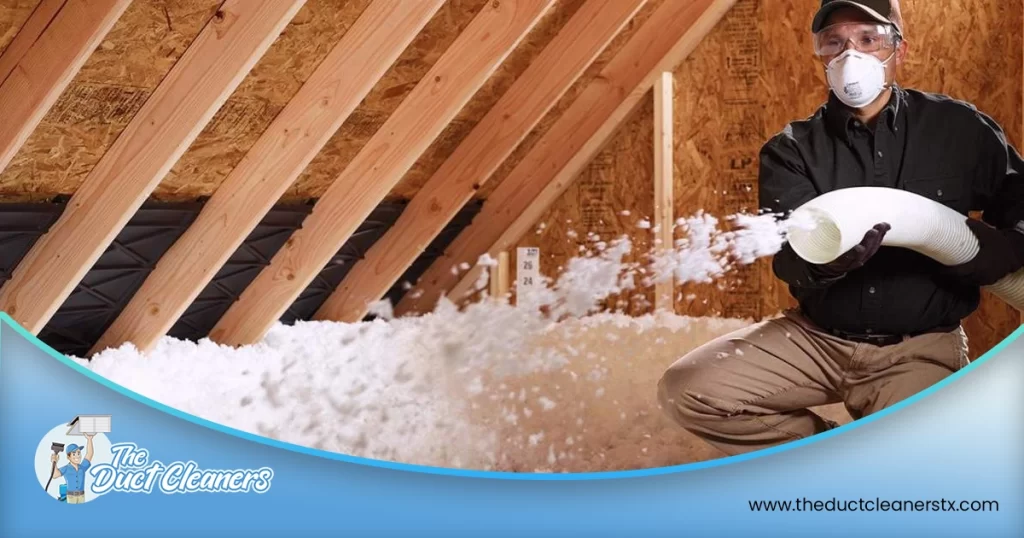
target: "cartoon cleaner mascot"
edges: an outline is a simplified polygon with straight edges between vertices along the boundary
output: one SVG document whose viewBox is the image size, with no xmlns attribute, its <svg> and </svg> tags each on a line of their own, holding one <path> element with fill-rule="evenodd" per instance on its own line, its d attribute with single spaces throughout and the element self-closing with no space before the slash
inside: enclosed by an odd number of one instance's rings
<svg viewBox="0 0 1024 538">
<path fill-rule="evenodd" d="M 81 504 L 85 502 L 85 489 L 86 471 L 90 467 L 94 452 L 93 447 L 93 434 L 82 434 L 87 438 L 85 458 L 81 452 L 82 447 L 76 444 L 69 444 L 66 448 L 66 452 L 69 463 L 61 467 L 56 467 L 53 472 L 52 478 L 64 478 L 67 485 L 67 504 Z M 50 459 L 55 465 L 58 461 L 59 453 L 54 453 Z"/>
</svg>

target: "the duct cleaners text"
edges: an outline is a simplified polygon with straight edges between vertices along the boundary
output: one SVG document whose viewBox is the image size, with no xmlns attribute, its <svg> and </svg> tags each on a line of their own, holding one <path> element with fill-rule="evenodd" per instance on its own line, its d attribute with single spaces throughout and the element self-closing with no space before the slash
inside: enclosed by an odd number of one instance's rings
<svg viewBox="0 0 1024 538">
<path fill-rule="evenodd" d="M 195 461 L 166 463 L 158 461 L 149 462 L 149 451 L 132 443 L 118 443 L 111 447 L 113 458 L 112 463 L 97 463 L 89 468 L 92 493 L 103 494 L 113 491 L 132 493 L 153 493 L 154 487 L 166 494 L 203 492 L 218 493 L 264 493 L 270 489 L 274 473 L 270 468 L 226 470 L 201 469 Z"/>
</svg>

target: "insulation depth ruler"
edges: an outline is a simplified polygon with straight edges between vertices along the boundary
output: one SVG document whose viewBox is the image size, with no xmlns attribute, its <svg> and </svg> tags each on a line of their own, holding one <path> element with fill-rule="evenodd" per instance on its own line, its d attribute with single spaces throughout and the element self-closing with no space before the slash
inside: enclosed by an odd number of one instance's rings
<svg viewBox="0 0 1024 538">
<path fill-rule="evenodd" d="M 534 307 L 535 291 L 542 287 L 542 279 L 540 271 L 540 249 L 536 247 L 518 247 L 516 255 L 516 300 L 518 306 Z"/>
</svg>

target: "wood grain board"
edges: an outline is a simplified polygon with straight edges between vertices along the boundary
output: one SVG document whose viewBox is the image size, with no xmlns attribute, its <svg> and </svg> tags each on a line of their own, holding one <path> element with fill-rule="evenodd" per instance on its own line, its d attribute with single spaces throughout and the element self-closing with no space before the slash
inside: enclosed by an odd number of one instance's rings
<svg viewBox="0 0 1024 538">
<path fill-rule="evenodd" d="M 3 120 L 0 124 L 0 171 L 4 170 L 97 46 L 112 28 L 131 0 L 100 0 L 93 2 L 54 0 L 42 0 L 0 56 L 0 108 L 3 112 Z"/>
<path fill-rule="evenodd" d="M 74 195 L 59 219 L 33 247 L 14 271 L 11 278 L 0 290 L 0 309 L 7 312 L 30 332 L 37 334 L 148 197 L 160 181 L 302 5 L 303 0 L 229 0 L 223 4 L 186 53 L 157 88 Z"/>
</svg>

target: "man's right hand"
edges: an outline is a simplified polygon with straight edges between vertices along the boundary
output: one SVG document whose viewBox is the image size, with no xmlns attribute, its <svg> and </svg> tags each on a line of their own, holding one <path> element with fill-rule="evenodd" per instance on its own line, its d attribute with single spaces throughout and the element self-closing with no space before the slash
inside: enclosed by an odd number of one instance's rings
<svg viewBox="0 0 1024 538">
<path fill-rule="evenodd" d="M 826 264 L 812 265 L 814 271 L 822 279 L 835 279 L 843 276 L 849 272 L 862 267 L 872 257 L 876 254 L 880 247 L 886 234 L 892 227 L 887 223 L 879 223 L 867 231 L 860 243 L 833 261 Z"/>
<path fill-rule="evenodd" d="M 59 456 L 57 453 L 54 453 L 51 457 L 51 462 L 56 463 L 58 462 Z"/>
</svg>

